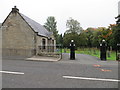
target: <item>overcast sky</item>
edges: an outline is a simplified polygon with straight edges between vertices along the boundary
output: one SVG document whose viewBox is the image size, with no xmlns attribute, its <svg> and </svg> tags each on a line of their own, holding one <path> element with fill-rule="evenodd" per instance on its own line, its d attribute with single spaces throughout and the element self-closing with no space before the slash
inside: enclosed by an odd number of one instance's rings
<svg viewBox="0 0 120 90">
<path fill-rule="evenodd" d="M 48 16 L 53 16 L 56 18 L 57 24 L 57 28 L 59 31 L 59 33 L 64 33 L 66 30 L 66 21 L 71 17 L 79 22 L 80 22 L 81 26 L 84 30 L 85 29 L 89 27 L 106 27 L 110 25 L 108 24 L 114 24 L 116 20 L 115 19 L 115 18 L 118 14 L 118 1 L 120 1 L 120 0 L 0 0 L 0 23 L 2 23 L 9 13 L 14 6 L 16 5 L 20 12 L 21 13 L 29 17 L 38 22 L 42 25 L 45 23 Z"/>
</svg>

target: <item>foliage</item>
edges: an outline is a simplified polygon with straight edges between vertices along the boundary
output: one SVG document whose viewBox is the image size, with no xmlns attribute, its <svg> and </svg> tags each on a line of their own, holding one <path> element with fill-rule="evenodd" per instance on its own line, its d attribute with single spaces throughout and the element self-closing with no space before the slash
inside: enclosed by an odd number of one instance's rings
<svg viewBox="0 0 120 90">
<path fill-rule="evenodd" d="M 59 35 L 58 33 L 58 37 L 57 41 L 58 39 L 58 44 L 62 45 L 63 43 L 63 39 L 62 34 Z"/>
<path fill-rule="evenodd" d="M 58 36 L 57 25 L 56 26 L 57 23 L 55 19 L 55 17 L 51 16 L 47 18 L 47 21 L 44 26 L 48 31 L 53 32 L 53 34 L 56 40 L 57 40 Z"/>
<path fill-rule="evenodd" d="M 87 28 L 86 32 L 87 40 L 87 45 L 88 47 L 92 47 L 93 34 L 94 30 L 93 28 Z"/>
<path fill-rule="evenodd" d="M 75 33 L 79 34 L 81 31 L 82 30 L 83 30 L 81 26 L 80 28 L 80 23 L 78 21 L 71 18 L 68 20 L 67 21 L 66 26 L 68 30 L 67 29 L 66 33 Z"/>
<path fill-rule="evenodd" d="M 83 32 L 82 31 L 79 35 L 78 40 L 79 38 L 79 42 L 77 43 L 79 43 L 79 47 L 83 47 L 87 46 L 87 35 Z"/>
<path fill-rule="evenodd" d="M 76 48 L 79 44 L 79 38 L 78 40 L 79 35 L 76 33 L 66 33 L 68 34 L 64 34 L 63 39 L 63 43 L 64 47 L 69 47 L 69 45 L 71 41 L 71 40 L 75 40 L 74 41 L 76 45 Z"/>
<path fill-rule="evenodd" d="M 51 16 L 47 18 L 47 22 L 45 23 L 44 27 L 51 32 L 53 32 L 55 39 L 56 37 L 57 44 L 63 44 L 64 47 L 69 47 L 69 45 L 72 39 L 75 43 L 77 48 L 86 47 L 95 47 L 99 48 L 99 46 L 101 42 L 103 39 L 106 40 L 107 44 L 110 48 L 110 45 L 114 51 L 116 47 L 117 42 L 118 43 L 120 43 L 120 25 L 112 24 L 107 28 L 104 27 L 92 28 L 91 27 L 86 29 L 87 30 L 83 30 L 78 21 L 71 18 L 68 21 L 67 19 L 66 26 L 67 29 L 63 36 L 58 34 L 57 27 L 57 23 L 55 19 L 55 17 Z"/>
<path fill-rule="evenodd" d="M 120 43 L 120 25 L 115 25 L 117 26 L 113 27 L 113 33 L 114 43 L 117 43 L 115 44 Z"/>
<path fill-rule="evenodd" d="M 65 47 L 69 47 L 69 45 L 72 39 L 73 40 L 74 40 L 76 47 L 80 47 L 78 46 L 83 45 L 83 43 L 82 45 L 79 39 L 83 37 L 80 37 L 80 34 L 83 30 L 81 26 L 80 28 L 80 23 L 78 21 L 71 18 L 68 20 L 67 21 L 66 25 L 67 29 L 65 33 L 64 32 L 63 41 L 63 46 Z M 82 39 L 81 41 L 83 41 Z M 84 35 L 83 34 L 83 36 L 84 36 Z"/>
<path fill-rule="evenodd" d="M 112 33 L 107 39 L 108 44 L 113 47 L 113 50 L 117 49 L 116 48 L 116 44 L 119 43 L 120 43 L 120 25 L 113 25 L 115 26 L 111 26 Z"/>
</svg>

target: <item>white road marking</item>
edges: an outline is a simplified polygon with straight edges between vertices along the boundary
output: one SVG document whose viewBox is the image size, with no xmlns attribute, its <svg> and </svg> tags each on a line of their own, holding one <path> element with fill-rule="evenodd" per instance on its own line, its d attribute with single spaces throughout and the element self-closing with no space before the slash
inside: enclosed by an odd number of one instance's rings
<svg viewBox="0 0 120 90">
<path fill-rule="evenodd" d="M 116 82 L 120 82 L 120 80 L 110 79 L 105 79 L 97 78 L 93 78 L 81 77 L 69 76 L 63 76 L 63 78 L 73 79 L 77 79 L 88 80 L 103 81 L 109 81 Z"/>
<path fill-rule="evenodd" d="M 0 73 L 4 73 L 11 74 L 21 74 L 19 75 L 25 74 L 21 72 L 17 72 L 5 71 L 0 71 Z"/>
</svg>

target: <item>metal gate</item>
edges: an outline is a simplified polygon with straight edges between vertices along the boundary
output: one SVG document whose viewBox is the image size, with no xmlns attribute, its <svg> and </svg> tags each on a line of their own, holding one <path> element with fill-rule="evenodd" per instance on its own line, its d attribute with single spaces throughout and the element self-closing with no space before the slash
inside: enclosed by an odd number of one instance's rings
<svg viewBox="0 0 120 90">
<path fill-rule="evenodd" d="M 53 45 L 49 45 L 45 46 L 47 45 L 42 46 L 44 45 L 40 46 L 39 45 L 39 50 L 38 55 L 41 56 L 48 56 L 53 57 L 62 58 L 62 45 L 59 44 L 55 46 Z"/>
</svg>

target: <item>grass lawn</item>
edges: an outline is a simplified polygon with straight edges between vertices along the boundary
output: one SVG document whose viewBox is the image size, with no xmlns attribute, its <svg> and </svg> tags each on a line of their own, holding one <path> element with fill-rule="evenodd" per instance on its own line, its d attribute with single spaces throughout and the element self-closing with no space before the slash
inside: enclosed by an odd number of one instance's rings
<svg viewBox="0 0 120 90">
<path fill-rule="evenodd" d="M 78 54 L 85 54 L 98 57 L 99 59 L 100 57 L 100 50 L 99 49 L 91 48 L 85 48 L 83 49 L 82 47 L 81 49 L 77 49 L 75 52 Z M 110 53 L 110 57 L 108 57 L 108 51 L 107 54 L 107 60 L 114 60 L 112 61 L 116 60 L 116 52 L 115 51 L 111 51 Z M 66 53 L 70 53 L 70 50 L 69 49 L 65 49 Z M 61 51 L 64 52 L 64 49 Z"/>
</svg>

